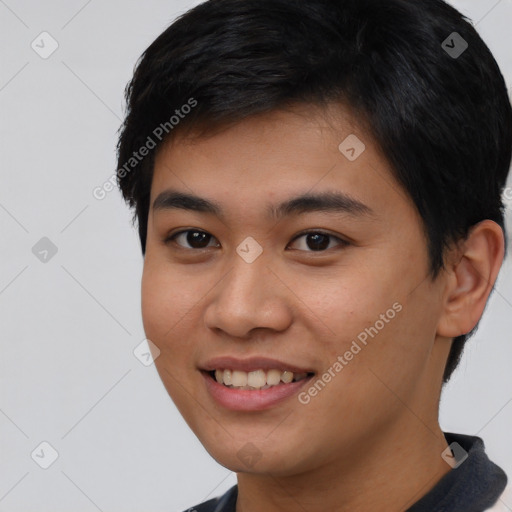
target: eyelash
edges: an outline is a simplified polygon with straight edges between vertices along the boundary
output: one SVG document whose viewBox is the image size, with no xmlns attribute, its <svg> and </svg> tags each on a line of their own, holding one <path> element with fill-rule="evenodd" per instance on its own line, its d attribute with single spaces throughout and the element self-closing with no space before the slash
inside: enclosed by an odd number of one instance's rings
<svg viewBox="0 0 512 512">
<path fill-rule="evenodd" d="M 316 234 L 328 237 L 329 239 L 333 239 L 339 242 L 338 246 L 343 248 L 351 244 L 347 241 L 329 233 L 319 230 L 307 230 L 309 231 L 304 231 L 298 234 L 291 242 L 295 242 L 299 238 L 312 234 Z M 216 238 L 208 232 L 197 229 L 186 229 L 188 230 L 183 230 L 171 235 L 164 239 L 164 244 L 176 243 L 175 241 L 178 236 L 192 232 L 202 233 L 209 235 L 214 239 Z M 331 246 L 326 249 L 317 251 L 310 250 L 306 250 L 297 249 L 303 252 L 316 253 L 324 253 L 332 249 L 334 249 Z M 198 249 L 189 247 L 184 247 L 178 244 L 177 245 L 182 249 L 193 251 L 199 251 L 204 250 L 210 247 L 210 246 L 203 247 Z"/>
</svg>

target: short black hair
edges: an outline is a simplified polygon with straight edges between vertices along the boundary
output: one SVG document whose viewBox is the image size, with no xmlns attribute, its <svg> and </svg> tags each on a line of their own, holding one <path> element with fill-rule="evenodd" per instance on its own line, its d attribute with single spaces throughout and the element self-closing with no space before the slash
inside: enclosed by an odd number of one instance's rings
<svg viewBox="0 0 512 512">
<path fill-rule="evenodd" d="M 428 247 L 431 279 L 435 278 L 444 266 L 445 249 L 468 235 L 470 227 L 485 219 L 492 219 L 505 231 L 502 195 L 510 165 L 512 146 L 512 111 L 505 81 L 493 56 L 469 20 L 442 0 L 257 0 L 208 0 L 178 17 L 142 54 L 125 92 L 127 109 L 118 144 L 118 184 L 125 200 L 135 211 L 143 255 L 146 243 L 149 200 L 155 153 L 175 133 L 200 132 L 202 136 L 252 116 L 299 104 L 324 106 L 337 103 L 349 108 L 378 145 L 391 166 L 397 182 L 412 199 L 422 219 Z M 459 362 L 465 341 L 475 329 L 454 339 L 442 379 L 446 383 Z M 144 147 L 151 149 L 143 159 L 137 152 Z"/>
</svg>

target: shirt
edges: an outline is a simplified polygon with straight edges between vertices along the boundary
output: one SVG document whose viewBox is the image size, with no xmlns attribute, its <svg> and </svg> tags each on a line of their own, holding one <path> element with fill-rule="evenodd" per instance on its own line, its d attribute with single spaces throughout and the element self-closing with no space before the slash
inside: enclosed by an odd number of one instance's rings
<svg viewBox="0 0 512 512">
<path fill-rule="evenodd" d="M 444 432 L 448 444 L 457 443 L 467 454 L 467 458 L 442 477 L 436 485 L 425 495 L 405 512 L 477 512 L 506 511 L 511 510 L 499 498 L 503 496 L 507 483 L 507 477 L 503 470 L 489 459 L 485 451 L 484 441 L 480 437 Z M 190 508 L 186 512 L 236 512 L 236 503 L 238 492 L 238 488 L 236 484 L 223 495 Z M 463 459 L 457 456 L 456 450 L 452 450 L 458 462 Z"/>
</svg>

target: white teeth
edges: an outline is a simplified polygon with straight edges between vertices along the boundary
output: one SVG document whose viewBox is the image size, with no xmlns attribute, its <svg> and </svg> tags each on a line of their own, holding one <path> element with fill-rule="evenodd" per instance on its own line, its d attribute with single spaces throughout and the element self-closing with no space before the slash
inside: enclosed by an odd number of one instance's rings
<svg viewBox="0 0 512 512">
<path fill-rule="evenodd" d="M 299 373 L 295 374 L 288 370 L 283 371 L 276 369 L 272 369 L 265 371 L 261 369 L 249 372 L 226 369 L 225 370 L 217 369 L 215 372 L 215 380 L 219 383 L 230 387 L 234 387 L 244 389 L 264 389 L 284 383 L 286 384 L 306 378 L 309 375 L 306 373 Z"/>
<path fill-rule="evenodd" d="M 267 372 L 267 379 L 266 381 L 269 386 L 273 386 L 279 384 L 281 378 L 281 374 L 280 370 L 272 369 Z"/>
<path fill-rule="evenodd" d="M 234 370 L 232 374 L 232 385 L 236 387 L 242 387 L 247 385 L 247 373 L 243 371 Z"/>
<path fill-rule="evenodd" d="M 257 370 L 248 373 L 247 384 L 247 385 L 255 388 L 259 388 L 263 387 L 266 383 L 266 375 L 264 371 L 262 370 Z"/>
<path fill-rule="evenodd" d="M 292 382 L 293 378 L 293 373 L 288 371 L 284 371 L 281 375 L 281 379 L 284 383 L 288 383 Z"/>
</svg>

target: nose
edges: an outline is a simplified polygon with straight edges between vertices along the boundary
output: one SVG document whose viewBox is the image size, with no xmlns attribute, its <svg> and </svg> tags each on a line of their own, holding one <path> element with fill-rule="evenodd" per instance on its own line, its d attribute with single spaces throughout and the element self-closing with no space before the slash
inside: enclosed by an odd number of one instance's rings
<svg viewBox="0 0 512 512">
<path fill-rule="evenodd" d="M 236 255 L 232 268 L 211 292 L 210 301 L 207 305 L 204 318 L 206 327 L 218 331 L 222 331 L 231 337 L 242 338 L 250 338 L 252 330 L 268 329 L 274 331 L 285 331 L 292 322 L 292 311 L 288 289 L 267 264 L 266 260 L 261 257 L 249 264 Z"/>
</svg>

